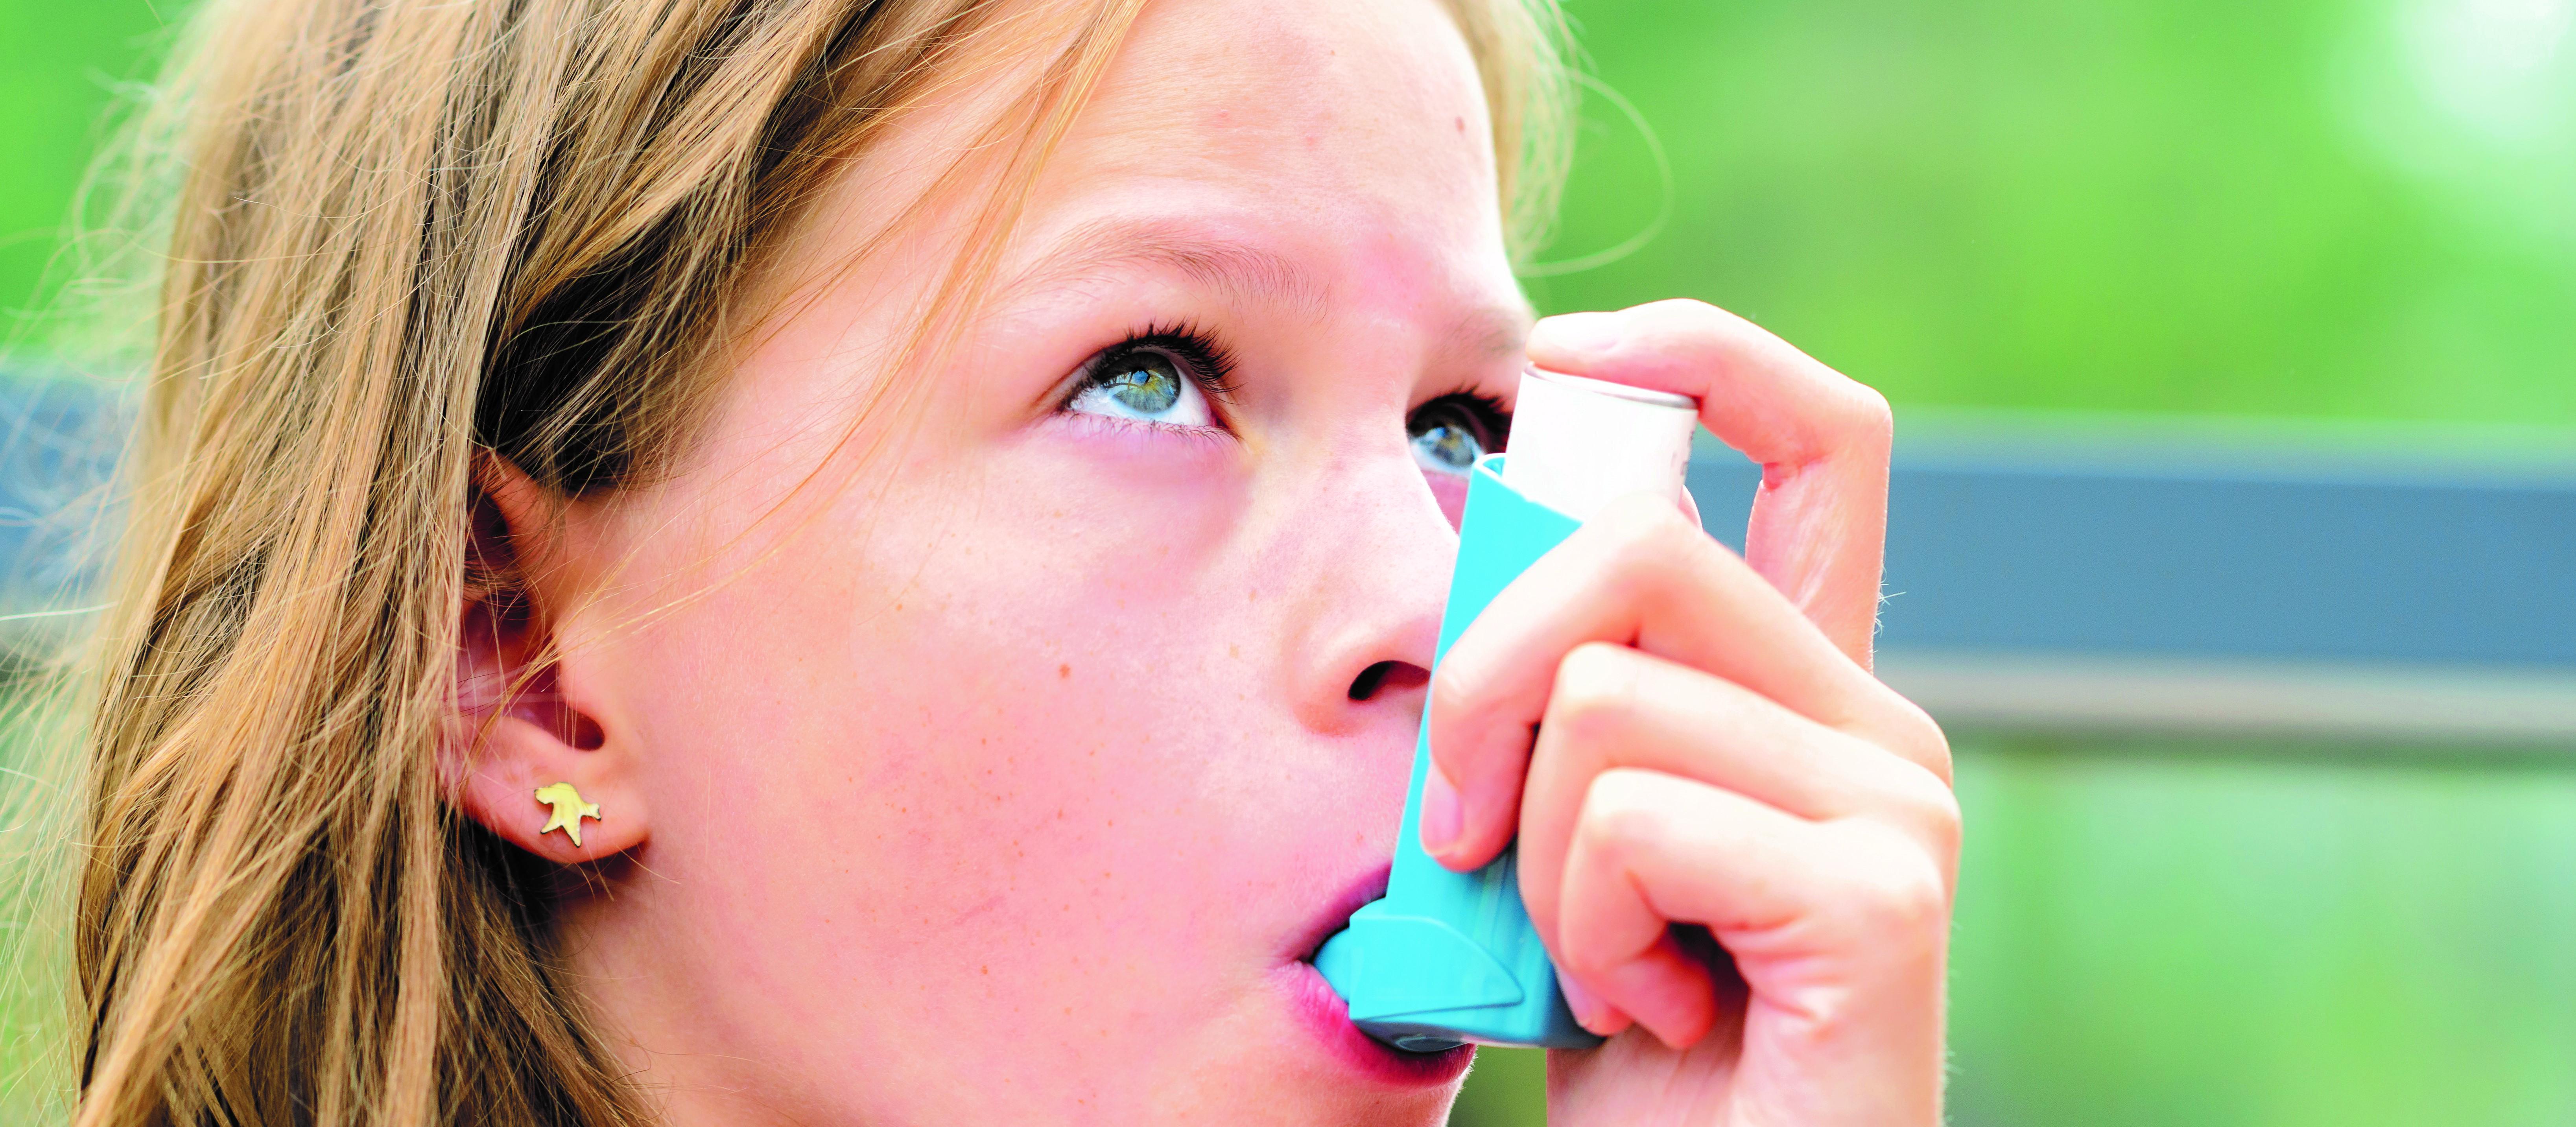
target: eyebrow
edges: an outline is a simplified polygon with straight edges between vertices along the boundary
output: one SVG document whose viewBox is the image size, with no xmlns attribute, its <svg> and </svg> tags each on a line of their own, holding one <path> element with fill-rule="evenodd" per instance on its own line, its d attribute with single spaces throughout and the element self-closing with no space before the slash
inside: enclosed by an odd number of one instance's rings
<svg viewBox="0 0 2576 1127">
<path fill-rule="evenodd" d="M 1075 227 L 1046 256 L 1010 277 L 1002 288 L 1010 291 L 1061 278 L 1077 278 L 1124 268 L 1168 269 L 1244 303 L 1284 305 L 1311 319 L 1322 320 L 1329 306 L 1329 289 L 1323 281 L 1290 258 L 1258 246 L 1167 221 L 1101 219 Z M 1471 365 L 1522 350 L 1533 314 L 1525 304 L 1481 305 L 1462 313 L 1442 334 L 1436 354 Z"/>
<path fill-rule="evenodd" d="M 1530 310 L 1524 305 L 1502 306 L 1480 305 L 1458 318 L 1444 338 L 1443 353 L 1452 359 L 1472 364 L 1503 356 L 1519 354 L 1525 350 L 1533 318 Z"/>
<path fill-rule="evenodd" d="M 1016 289 L 1049 278 L 1083 276 L 1122 267 L 1158 267 L 1175 271 L 1198 283 L 1245 302 L 1284 305 L 1319 319 L 1328 305 L 1328 288 L 1310 273 L 1283 255 L 1243 242 L 1186 231 L 1166 223 L 1102 220 L 1076 227 L 1053 252 L 1012 278 L 1007 288 Z"/>
</svg>

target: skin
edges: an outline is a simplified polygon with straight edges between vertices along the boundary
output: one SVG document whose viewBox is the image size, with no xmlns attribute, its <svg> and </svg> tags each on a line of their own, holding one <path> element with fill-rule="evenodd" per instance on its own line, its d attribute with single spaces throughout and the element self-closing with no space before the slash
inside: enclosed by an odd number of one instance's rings
<svg viewBox="0 0 2576 1127">
<path fill-rule="evenodd" d="M 884 201 L 918 199 L 980 123 L 974 97 L 922 113 L 845 172 L 786 243 L 717 409 L 676 468 L 652 484 L 558 507 L 497 459 L 484 462 L 484 550 L 516 559 L 528 577 L 524 615 L 468 607 L 451 798 L 506 841 L 567 866 L 560 926 L 571 968 L 643 1086 L 678 1124 L 1062 1122 L 1441 1123 L 1459 1070 L 1403 1067 L 1314 1012 L 1308 951 L 1358 904 L 1392 852 L 1416 727 L 1427 706 L 1441 757 L 1425 841 L 1447 864 L 1477 865 L 1519 834 L 1525 893 L 1584 1021 L 1613 1040 L 1551 1061 L 1551 1123 L 1935 1124 L 1940 1116 L 1941 981 L 1958 824 L 1938 729 L 1867 674 L 1890 439 L 1884 401 L 1745 322 L 1694 302 L 1531 322 L 1505 259 L 1483 97 L 1463 40 L 1434 0 L 1178 0 L 1150 5 L 1030 198 L 985 303 L 936 328 L 937 351 L 896 381 L 887 369 L 970 224 L 938 206 L 888 230 Z M 1594 521 L 1507 592 L 1429 678 L 1460 487 L 1413 460 L 1407 413 L 1455 390 L 1509 397 L 1523 363 L 1703 396 L 1711 429 L 1767 466 L 1747 560 L 1714 543 L 1668 505 L 1640 499 Z M 1087 358 L 1134 332 L 1180 321 L 1219 335 L 1240 362 L 1214 427 L 1178 430 L 1062 410 Z M 531 791 L 562 780 L 602 811 L 574 847 Z M 1680 953 L 1670 923 L 1703 925 L 1733 957 L 1733 970 Z M 520 676 L 542 691 L 504 700 L 490 688 Z"/>
</svg>

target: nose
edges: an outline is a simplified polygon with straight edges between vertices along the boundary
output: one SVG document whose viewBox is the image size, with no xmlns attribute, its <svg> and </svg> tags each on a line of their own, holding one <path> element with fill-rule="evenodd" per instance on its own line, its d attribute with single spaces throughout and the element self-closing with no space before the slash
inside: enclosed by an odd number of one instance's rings
<svg viewBox="0 0 2576 1127">
<path fill-rule="evenodd" d="M 1315 499 L 1287 527 L 1302 578 L 1289 601 L 1289 695 L 1304 726 L 1327 734 L 1349 734 L 1383 725 L 1399 729 L 1408 740 L 1422 706 L 1458 539 L 1421 472 L 1403 447 L 1388 451 L 1371 451 L 1321 466 L 1323 481 L 1301 495 Z"/>
</svg>

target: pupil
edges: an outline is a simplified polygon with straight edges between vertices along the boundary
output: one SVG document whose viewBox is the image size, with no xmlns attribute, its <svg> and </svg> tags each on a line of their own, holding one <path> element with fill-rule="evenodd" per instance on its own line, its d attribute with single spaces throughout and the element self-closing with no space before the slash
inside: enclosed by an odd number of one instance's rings
<svg viewBox="0 0 2576 1127">
<path fill-rule="evenodd" d="M 1109 394 L 1123 406 L 1142 415 L 1158 415 L 1171 409 L 1178 401 L 1181 391 L 1180 376 L 1167 358 L 1149 354 L 1141 354 L 1129 360 L 1124 369 L 1109 378 L 1106 384 Z"/>
<path fill-rule="evenodd" d="M 1434 428 L 1422 437 L 1436 458 L 1446 464 L 1461 468 L 1469 467 L 1481 453 L 1475 439 L 1459 428 L 1446 424 Z"/>
<path fill-rule="evenodd" d="M 1414 436 L 1414 444 L 1419 458 L 1433 468 L 1456 473 L 1466 473 L 1484 452 L 1481 442 L 1473 429 L 1450 420 L 1442 420 L 1431 423 Z"/>
</svg>

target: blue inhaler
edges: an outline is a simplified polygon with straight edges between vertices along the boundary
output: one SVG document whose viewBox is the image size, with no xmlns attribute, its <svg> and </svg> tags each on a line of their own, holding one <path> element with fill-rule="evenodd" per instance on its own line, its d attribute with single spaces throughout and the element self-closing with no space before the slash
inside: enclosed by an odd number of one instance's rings
<svg viewBox="0 0 2576 1127">
<path fill-rule="evenodd" d="M 1601 1041 L 1575 1023 L 1519 893 L 1514 849 L 1473 873 L 1454 873 L 1437 864 L 1419 845 L 1420 802 L 1430 759 L 1427 717 L 1420 734 L 1386 896 L 1357 910 L 1348 926 L 1320 947 L 1314 965 L 1350 1006 L 1350 1020 L 1369 1035 L 1402 1049 L 1432 1053 L 1464 1043 L 1581 1048 Z M 1517 576 L 1611 500 L 1641 491 L 1679 500 L 1698 404 L 1687 397 L 1530 369 L 1520 383 L 1508 453 L 1484 457 L 1473 467 L 1458 554 L 1434 658 L 1435 664 L 1491 600 Z"/>
</svg>

